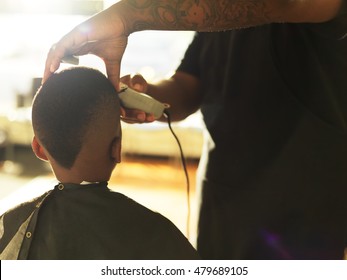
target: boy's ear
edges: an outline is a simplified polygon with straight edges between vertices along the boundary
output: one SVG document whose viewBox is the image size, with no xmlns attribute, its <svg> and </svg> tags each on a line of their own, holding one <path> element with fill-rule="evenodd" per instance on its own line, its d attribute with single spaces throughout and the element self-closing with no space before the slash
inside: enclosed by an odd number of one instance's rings
<svg viewBox="0 0 347 280">
<path fill-rule="evenodd" d="M 111 157 L 116 160 L 117 163 L 120 163 L 121 161 L 121 137 L 116 137 L 112 143 L 111 153 Z"/>
<path fill-rule="evenodd" d="M 42 147 L 37 140 L 36 136 L 34 136 L 32 142 L 32 147 L 33 151 L 38 158 L 44 161 L 48 161 L 48 159 L 45 152 Z"/>
</svg>

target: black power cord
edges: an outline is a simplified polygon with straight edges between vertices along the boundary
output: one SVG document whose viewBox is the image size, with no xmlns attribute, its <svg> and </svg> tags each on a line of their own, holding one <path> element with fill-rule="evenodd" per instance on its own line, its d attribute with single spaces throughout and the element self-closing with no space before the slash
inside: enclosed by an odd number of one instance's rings
<svg viewBox="0 0 347 280">
<path fill-rule="evenodd" d="M 180 152 L 181 161 L 186 180 L 186 184 L 187 202 L 187 220 L 186 225 L 187 229 L 186 230 L 187 234 L 187 238 L 189 239 L 190 233 L 189 226 L 190 228 L 190 214 L 191 210 L 190 203 L 190 184 L 188 171 L 186 162 L 181 143 L 180 142 L 171 125 L 171 117 L 169 112 L 165 109 L 163 114 L 166 118 L 168 123 L 168 126 L 178 145 Z"/>
</svg>

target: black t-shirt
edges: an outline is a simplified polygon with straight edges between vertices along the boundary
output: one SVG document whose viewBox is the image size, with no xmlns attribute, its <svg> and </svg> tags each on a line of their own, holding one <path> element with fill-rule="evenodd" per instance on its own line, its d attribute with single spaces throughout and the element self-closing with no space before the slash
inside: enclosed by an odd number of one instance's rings
<svg viewBox="0 0 347 280">
<path fill-rule="evenodd" d="M 235 155 L 229 158 L 228 167 L 235 160 L 238 167 L 221 174 L 223 168 L 218 167 L 216 176 L 209 174 L 217 179 L 229 180 L 225 177 L 243 176 L 243 168 L 249 173 L 250 163 L 261 159 L 261 166 L 277 154 L 277 150 L 281 150 L 303 118 L 302 114 L 309 115 L 315 121 L 339 134 L 345 134 L 347 130 L 347 80 L 345 76 L 347 72 L 347 38 L 345 39 L 342 31 L 336 33 L 335 26 L 332 21 L 331 26 L 332 31 L 329 38 L 327 24 L 274 24 L 234 31 L 215 33 L 202 33 L 197 35 L 178 70 L 190 73 L 199 78 L 202 84 L 201 89 L 204 96 L 202 108 L 205 123 L 216 146 L 214 153 L 218 153 L 219 146 L 222 145 L 220 153 L 221 157 Z M 347 22 L 339 28 L 347 31 Z M 230 173 L 236 170 L 237 174 Z"/>
<path fill-rule="evenodd" d="M 344 200 L 347 194 L 347 17 L 342 11 L 340 16 L 330 22 L 319 24 L 272 24 L 225 32 L 197 34 L 178 69 L 200 79 L 203 98 L 201 109 L 207 129 L 210 135 L 209 154 L 204 185 L 203 200 L 200 221 L 198 249 L 203 258 L 280 258 L 286 256 L 252 252 L 253 245 L 261 239 L 264 228 L 281 236 L 285 245 L 294 250 L 290 256 L 294 258 L 335 258 L 342 255 L 344 243 L 347 239 L 344 231 L 347 219 L 347 205 Z M 340 252 L 321 252 L 331 245 Z M 321 234 L 321 238 L 309 238 L 316 234 Z M 309 257 L 307 247 L 313 248 Z M 329 246 L 322 243 L 329 239 Z"/>
</svg>

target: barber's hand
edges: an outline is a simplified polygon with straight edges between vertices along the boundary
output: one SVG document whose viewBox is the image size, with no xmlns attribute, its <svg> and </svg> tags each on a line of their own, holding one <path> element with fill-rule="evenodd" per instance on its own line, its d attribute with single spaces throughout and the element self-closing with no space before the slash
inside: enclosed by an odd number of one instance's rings
<svg viewBox="0 0 347 280">
<path fill-rule="evenodd" d="M 118 92 L 119 90 L 119 85 L 120 65 L 127 43 L 128 38 L 121 18 L 120 16 L 121 12 L 115 5 L 110 8 L 103 11 L 80 24 L 58 41 L 51 49 L 48 54 L 46 61 L 43 82 L 53 73 L 57 70 L 63 57 L 69 55 L 77 55 L 94 54 L 101 58 L 105 63 L 107 75 Z"/>
<path fill-rule="evenodd" d="M 121 108 L 121 116 L 122 120 L 128 123 L 147 123 L 155 121 L 155 118 L 153 114 L 149 114 L 139 110 L 133 109 L 131 109 Z M 131 77 L 130 75 L 125 76 L 121 78 L 121 82 L 127 85 L 131 88 L 137 91 L 142 93 L 146 93 L 147 91 L 147 86 L 148 86 L 147 82 L 143 77 L 143 76 L 138 74 L 136 75 Z"/>
</svg>

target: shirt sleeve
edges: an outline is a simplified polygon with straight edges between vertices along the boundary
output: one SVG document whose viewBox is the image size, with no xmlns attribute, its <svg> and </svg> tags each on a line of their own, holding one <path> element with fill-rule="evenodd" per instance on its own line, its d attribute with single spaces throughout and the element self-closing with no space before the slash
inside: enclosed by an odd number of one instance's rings
<svg viewBox="0 0 347 280">
<path fill-rule="evenodd" d="M 179 66 L 176 71 L 180 72 L 184 72 L 188 74 L 190 74 L 198 78 L 200 77 L 199 59 L 201 55 L 200 55 L 202 44 L 202 36 L 200 33 L 196 33 L 191 43 L 188 47 L 182 60 L 180 65 Z"/>
</svg>

